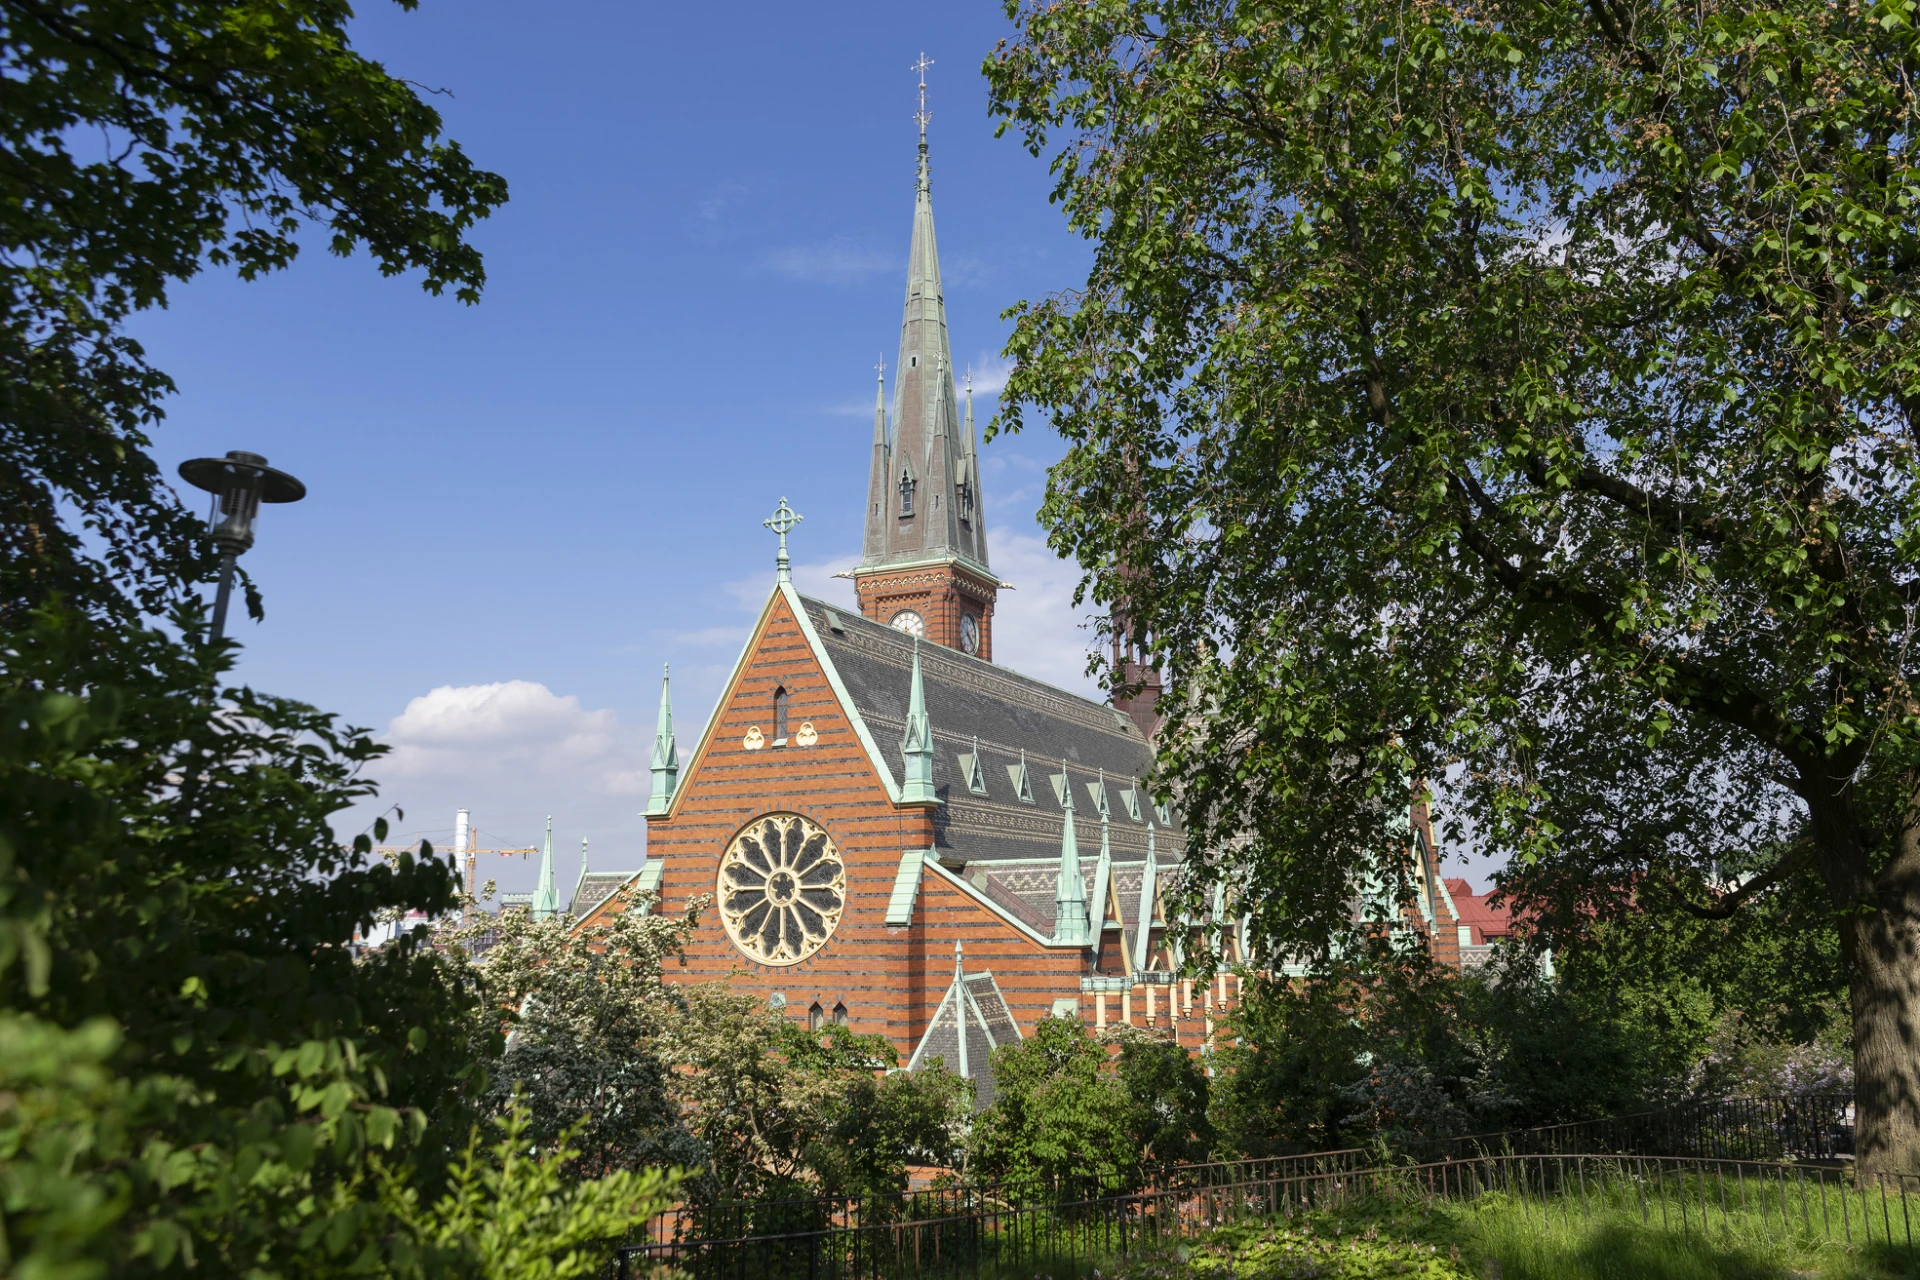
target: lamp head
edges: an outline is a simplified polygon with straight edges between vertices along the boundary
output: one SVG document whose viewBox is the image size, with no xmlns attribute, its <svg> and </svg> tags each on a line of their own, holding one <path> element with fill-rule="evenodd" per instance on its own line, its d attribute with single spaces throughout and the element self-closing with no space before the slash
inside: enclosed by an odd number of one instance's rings
<svg viewBox="0 0 1920 1280">
<path fill-rule="evenodd" d="M 238 556 L 252 547 L 260 503 L 289 503 L 301 500 L 306 494 L 305 485 L 293 476 L 268 466 L 265 457 L 245 451 L 229 451 L 224 458 L 197 458 L 180 464 L 179 474 L 188 483 L 213 495 L 212 509 L 209 516 L 209 536 L 221 553 Z"/>
</svg>

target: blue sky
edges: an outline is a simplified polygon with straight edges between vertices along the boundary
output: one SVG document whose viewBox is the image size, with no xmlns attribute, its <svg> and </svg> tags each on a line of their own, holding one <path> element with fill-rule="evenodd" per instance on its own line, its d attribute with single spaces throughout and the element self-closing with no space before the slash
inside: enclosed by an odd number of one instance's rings
<svg viewBox="0 0 1920 1280">
<path fill-rule="evenodd" d="M 310 485 L 305 503 L 267 510 L 248 565 L 266 593 L 267 622 L 240 624 L 242 678 L 375 728 L 398 749 L 376 772 L 407 813 L 400 832 L 448 840 L 455 806 L 469 806 L 486 845 L 532 843 L 552 813 L 562 881 L 570 884 L 583 835 L 599 868 L 640 864 L 645 774 L 662 662 L 672 660 L 681 745 L 691 746 L 772 582 L 773 540 L 760 523 L 783 494 L 807 517 L 792 542 L 802 588 L 852 598 L 830 575 L 857 554 L 876 359 L 897 347 L 914 178 L 915 57 L 928 53 L 934 196 L 955 359 L 997 385 L 1006 306 L 1083 280 L 1089 252 L 1049 204 L 1046 165 L 993 133 L 978 65 L 1009 27 L 994 4 L 672 6 L 569 2 L 538 6 L 428 0 L 417 13 L 369 3 L 356 25 L 356 44 L 398 75 L 436 89 L 450 135 L 511 184 L 512 202 L 475 233 L 490 274 L 484 302 L 471 309 L 312 244 L 291 271 L 252 285 L 209 273 L 134 328 L 181 389 L 156 440 L 163 465 L 239 447 L 260 452 Z M 995 652 L 1008 666 L 1083 690 L 1084 637 L 1068 601 L 1077 572 L 1046 553 L 1033 517 L 1058 441 L 1041 432 L 986 447 L 986 498 L 996 568 L 1019 589 L 1003 596 Z M 515 859 L 486 868 L 507 888 L 531 888 L 535 863 Z"/>
</svg>

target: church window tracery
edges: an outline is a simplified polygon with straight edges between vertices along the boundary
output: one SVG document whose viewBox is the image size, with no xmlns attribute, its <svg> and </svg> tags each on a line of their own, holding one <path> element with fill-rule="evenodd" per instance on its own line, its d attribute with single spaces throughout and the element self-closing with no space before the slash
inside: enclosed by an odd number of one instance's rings
<svg viewBox="0 0 1920 1280">
<path fill-rule="evenodd" d="M 792 965 L 808 958 L 824 945 L 837 927 L 845 907 L 845 866 L 829 834 L 810 819 L 793 813 L 773 813 L 754 820 L 735 837 L 722 857 L 716 890 L 723 924 L 734 944 L 750 959 L 772 966 Z"/>
</svg>

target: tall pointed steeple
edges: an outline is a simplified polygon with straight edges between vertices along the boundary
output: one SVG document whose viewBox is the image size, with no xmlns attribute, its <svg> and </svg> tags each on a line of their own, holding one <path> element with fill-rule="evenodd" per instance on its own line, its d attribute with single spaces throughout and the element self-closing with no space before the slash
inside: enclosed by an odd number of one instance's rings
<svg viewBox="0 0 1920 1280">
<path fill-rule="evenodd" d="M 551 919 L 558 914 L 559 908 L 553 861 L 552 840 L 552 817 L 548 815 L 538 880 L 532 903 L 532 914 L 535 921 Z"/>
<path fill-rule="evenodd" d="M 675 742 L 670 697 L 670 667 L 663 665 L 663 678 L 656 733 L 651 762 L 652 785 L 645 816 L 659 816 L 667 813 L 677 784 L 677 747 Z"/>
<path fill-rule="evenodd" d="M 905 804 L 938 804 L 938 798 L 934 789 L 932 768 L 934 751 L 929 720 L 926 709 L 918 640 L 915 639 L 908 708 L 902 742 L 902 752 L 904 769 L 900 803 Z"/>
<path fill-rule="evenodd" d="M 998 584 L 989 567 L 974 448 L 959 412 L 932 211 L 924 74 L 923 57 L 915 204 L 890 424 L 877 406 L 862 561 L 853 573 L 863 615 L 985 659 L 991 659 L 991 620 Z"/>
<path fill-rule="evenodd" d="M 1084 885 L 1082 880 L 1078 852 L 1071 778 L 1067 776 L 1064 787 L 1062 843 L 1056 893 L 1055 942 L 1085 946 L 1090 936 Z"/>
</svg>

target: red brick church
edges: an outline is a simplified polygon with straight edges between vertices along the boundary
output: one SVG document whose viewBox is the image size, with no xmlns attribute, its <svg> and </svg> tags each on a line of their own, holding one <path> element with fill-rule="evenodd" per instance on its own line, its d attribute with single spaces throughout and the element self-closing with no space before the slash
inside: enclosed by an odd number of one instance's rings
<svg viewBox="0 0 1920 1280">
<path fill-rule="evenodd" d="M 923 120 L 904 312 L 890 412 L 883 383 L 876 399 L 862 559 L 854 574 L 858 613 L 798 593 L 787 569 L 786 534 L 797 519 L 783 501 L 769 524 L 780 536 L 776 580 L 708 725 L 681 766 L 665 681 L 653 757 L 646 868 L 630 881 L 672 909 L 701 894 L 715 900 L 678 981 L 728 980 L 801 1018 L 886 1035 L 913 1066 L 939 1056 L 990 1095 L 986 1055 L 1051 1015 L 1163 1028 L 1196 1050 L 1210 1042 L 1216 1013 L 1238 993 L 1231 967 L 1247 962 L 1244 932 L 1229 925 L 1220 977 L 1184 980 L 1167 936 L 1167 902 L 1187 848 L 1179 813 L 1156 807 L 1140 785 L 1152 762 L 1153 692 L 1102 704 L 1023 676 L 995 660 L 993 617 L 999 580 L 991 569 L 971 394 L 957 397 L 935 238 Z M 1452 949 L 1456 925 L 1421 811 L 1409 831 L 1422 892 L 1420 927 L 1438 949 Z M 607 884 L 600 901 L 573 904 L 582 926 L 621 906 Z"/>
</svg>

